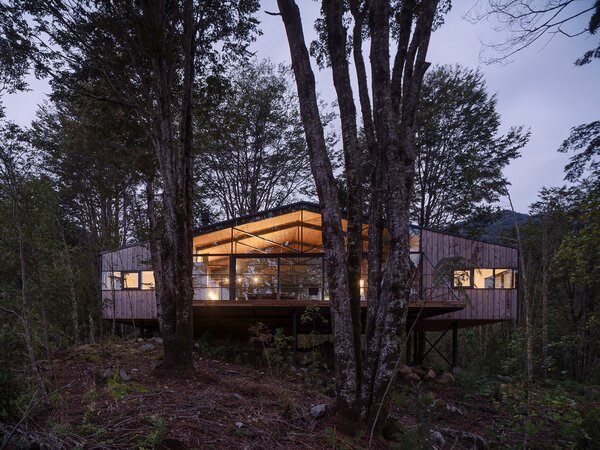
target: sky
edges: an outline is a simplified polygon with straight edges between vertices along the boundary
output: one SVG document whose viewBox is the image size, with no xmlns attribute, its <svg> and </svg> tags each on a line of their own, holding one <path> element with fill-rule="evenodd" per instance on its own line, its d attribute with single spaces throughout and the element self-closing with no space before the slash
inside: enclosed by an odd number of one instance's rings
<svg viewBox="0 0 600 450">
<path fill-rule="evenodd" d="M 442 27 L 433 34 L 427 60 L 434 64 L 460 64 L 470 68 L 479 68 L 484 74 L 489 92 L 497 95 L 497 108 L 502 118 L 502 130 L 506 131 L 511 126 L 521 125 L 531 130 L 531 137 L 520 158 L 512 162 L 505 170 L 505 175 L 511 184 L 510 193 L 516 210 L 526 213 L 542 187 L 563 185 L 563 168 L 570 156 L 557 153 L 558 148 L 573 126 L 599 120 L 600 92 L 598 85 L 600 78 L 600 59 L 582 67 L 577 67 L 572 63 L 587 50 L 597 45 L 598 37 L 556 38 L 546 45 L 535 45 L 515 55 L 507 65 L 488 65 L 480 63 L 481 42 L 499 41 L 503 35 L 493 30 L 493 23 L 485 22 L 473 24 L 463 18 L 474 1 L 456 1 Z M 266 0 L 262 2 L 259 16 L 263 33 L 251 47 L 258 59 L 268 58 L 275 63 L 290 64 L 289 50 L 281 17 L 268 15 L 264 11 L 277 11 L 275 0 Z M 38 106 L 50 91 L 47 81 L 30 78 L 30 91 L 6 96 L 3 101 L 7 118 L 26 127 L 34 117 Z M 299 0 L 307 43 L 315 37 L 313 24 L 319 13 L 318 2 Z M 329 70 L 320 71 L 314 66 L 320 97 L 331 103 L 335 97 Z M 501 199 L 501 207 L 508 207 L 507 199 Z"/>
</svg>

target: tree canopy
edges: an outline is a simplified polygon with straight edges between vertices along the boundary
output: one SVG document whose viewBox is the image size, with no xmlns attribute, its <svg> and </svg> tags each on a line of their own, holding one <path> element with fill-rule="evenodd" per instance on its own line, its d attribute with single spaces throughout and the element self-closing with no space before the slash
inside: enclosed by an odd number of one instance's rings
<svg viewBox="0 0 600 450">
<path fill-rule="evenodd" d="M 519 156 L 519 151 L 527 142 L 530 134 L 521 127 L 511 127 L 506 134 L 499 134 L 501 116 L 497 111 L 497 100 L 495 95 L 488 94 L 486 84 L 481 72 L 458 66 L 441 66 L 430 69 L 424 79 L 422 99 L 418 110 L 416 143 L 417 147 L 415 185 L 411 216 L 416 223 L 424 227 L 445 228 L 463 222 L 472 222 L 491 212 L 493 204 L 504 194 L 507 181 L 503 173 L 507 165 Z"/>
</svg>

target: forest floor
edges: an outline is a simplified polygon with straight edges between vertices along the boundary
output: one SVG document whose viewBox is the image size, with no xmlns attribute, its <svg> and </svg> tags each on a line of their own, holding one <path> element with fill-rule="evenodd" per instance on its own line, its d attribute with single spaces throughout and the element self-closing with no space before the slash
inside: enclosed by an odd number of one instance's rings
<svg viewBox="0 0 600 450">
<path fill-rule="evenodd" d="M 154 340 L 136 340 L 82 346 L 58 356 L 52 363 L 54 392 L 49 395 L 50 405 L 39 404 L 28 416 L 13 435 L 8 448 L 23 448 L 37 441 L 56 448 L 139 449 L 181 449 L 204 448 L 229 449 L 275 449 L 368 448 L 369 433 L 352 428 L 329 412 L 319 419 L 312 418 L 311 407 L 321 404 L 331 404 L 331 373 L 320 372 L 317 381 L 308 377 L 309 369 L 286 371 L 277 377 L 257 364 L 233 364 L 241 359 L 241 353 L 229 358 L 197 345 L 193 370 L 174 374 L 160 370 L 162 346 Z M 575 395 L 568 395 L 562 387 L 552 389 L 553 394 L 540 390 L 533 396 L 530 420 L 525 416 L 522 389 L 517 382 L 502 383 L 464 374 L 454 384 L 442 386 L 423 382 L 416 385 L 398 383 L 394 392 L 393 426 L 387 427 L 383 437 L 376 437 L 370 448 L 433 448 L 446 449 L 477 448 L 523 448 L 524 441 L 527 448 L 571 448 L 589 444 L 588 448 L 598 448 L 597 436 L 585 436 L 586 421 L 591 420 L 590 429 L 598 428 L 598 421 L 583 414 Z M 588 411 L 600 411 L 597 389 L 580 393 L 592 402 L 585 406 Z"/>
</svg>

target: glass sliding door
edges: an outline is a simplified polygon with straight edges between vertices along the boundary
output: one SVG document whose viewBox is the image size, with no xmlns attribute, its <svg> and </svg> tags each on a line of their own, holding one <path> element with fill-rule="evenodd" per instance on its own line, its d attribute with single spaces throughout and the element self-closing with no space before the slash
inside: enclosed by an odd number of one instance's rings
<svg viewBox="0 0 600 450">
<path fill-rule="evenodd" d="M 322 300 L 324 295 L 323 290 L 323 274 L 322 259 L 319 254 L 309 257 L 280 257 L 280 298 L 283 300 Z"/>
<path fill-rule="evenodd" d="M 276 300 L 278 292 L 278 277 L 279 257 L 242 257 L 236 256 L 236 300 Z"/>
</svg>

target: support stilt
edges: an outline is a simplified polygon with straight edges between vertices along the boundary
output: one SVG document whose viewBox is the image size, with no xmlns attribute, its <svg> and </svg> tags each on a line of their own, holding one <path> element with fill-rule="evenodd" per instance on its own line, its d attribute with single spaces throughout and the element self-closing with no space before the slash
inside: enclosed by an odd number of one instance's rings
<svg viewBox="0 0 600 450">
<path fill-rule="evenodd" d="M 452 369 L 453 369 L 457 366 L 458 350 L 458 329 L 457 322 L 454 322 L 452 326 Z"/>
<path fill-rule="evenodd" d="M 292 323 L 293 343 L 293 352 L 295 358 L 297 351 L 298 347 L 297 332 L 297 315 L 296 310 L 292 310 Z"/>
</svg>

